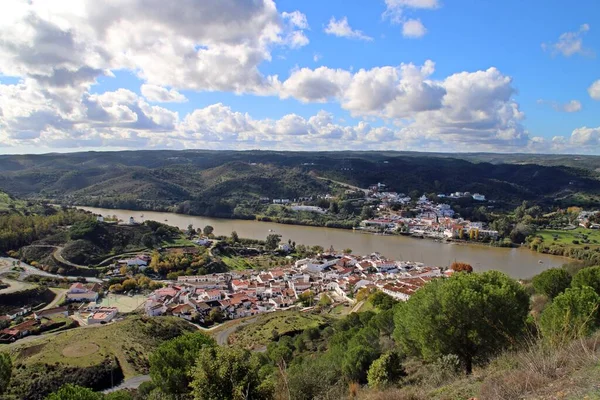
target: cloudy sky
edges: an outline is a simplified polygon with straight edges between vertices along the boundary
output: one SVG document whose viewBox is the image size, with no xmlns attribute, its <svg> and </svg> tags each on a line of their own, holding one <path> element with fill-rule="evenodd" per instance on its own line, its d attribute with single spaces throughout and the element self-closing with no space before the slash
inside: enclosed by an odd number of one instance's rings
<svg viewBox="0 0 600 400">
<path fill-rule="evenodd" d="M 470 151 L 529 152 L 600 154 L 600 3 L 596 0 L 505 0 L 501 1 L 453 0 L 131 0 L 2 0 L 0 19 L 0 153 L 34 153 L 60 151 L 169 148 L 314 150 L 358 150 L 371 149 L 464 152 Z"/>
</svg>

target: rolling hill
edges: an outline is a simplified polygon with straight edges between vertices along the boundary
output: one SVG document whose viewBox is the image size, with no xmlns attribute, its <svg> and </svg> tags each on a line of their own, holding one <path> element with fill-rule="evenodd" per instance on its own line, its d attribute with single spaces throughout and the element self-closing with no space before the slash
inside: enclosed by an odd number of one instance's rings
<svg viewBox="0 0 600 400">
<path fill-rule="evenodd" d="M 483 193 L 489 198 L 511 206 L 527 200 L 547 205 L 556 204 L 556 199 L 577 199 L 578 203 L 598 204 L 599 183 L 597 169 L 600 165 L 600 157 L 584 156 L 573 157 L 559 156 L 482 154 L 440 154 L 393 152 L 330 152 L 220 151 L 191 150 L 185 151 L 159 150 L 152 151 L 93 152 L 62 154 L 0 156 L 0 189 L 20 198 L 49 200 L 62 203 L 122 208 L 165 210 L 204 215 L 231 216 L 236 205 L 242 202 L 257 202 L 261 197 L 282 198 L 322 195 L 331 192 L 330 183 L 317 176 L 362 187 L 381 181 L 397 192 L 441 193 L 464 191 Z"/>
</svg>

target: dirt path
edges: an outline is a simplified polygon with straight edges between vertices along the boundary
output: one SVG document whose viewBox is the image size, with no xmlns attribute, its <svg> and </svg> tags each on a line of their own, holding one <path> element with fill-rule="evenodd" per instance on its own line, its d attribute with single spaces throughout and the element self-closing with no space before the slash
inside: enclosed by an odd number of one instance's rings
<svg viewBox="0 0 600 400">
<path fill-rule="evenodd" d="M 9 287 L 4 289 L 0 289 L 0 294 L 4 294 L 17 292 L 22 291 L 35 286 L 36 285 L 29 284 L 29 283 L 12 280 L 13 279 L 2 278 L 3 282 L 9 285 Z"/>
<path fill-rule="evenodd" d="M 58 305 L 63 299 L 64 298 L 67 291 L 66 289 L 51 288 L 50 290 L 56 294 L 54 300 L 44 307 L 42 310 L 50 309 L 58 306 Z"/>
<path fill-rule="evenodd" d="M 358 191 L 361 191 L 368 195 L 369 191 L 370 190 L 361 188 L 342 182 L 323 177 L 316 177 L 317 179 L 322 180 L 329 181 L 344 187 Z"/>
</svg>

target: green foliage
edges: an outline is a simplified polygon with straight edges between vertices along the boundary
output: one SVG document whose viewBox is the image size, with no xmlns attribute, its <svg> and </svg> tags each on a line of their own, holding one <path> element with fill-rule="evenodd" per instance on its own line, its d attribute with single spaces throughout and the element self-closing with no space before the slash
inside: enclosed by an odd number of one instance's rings
<svg viewBox="0 0 600 400">
<path fill-rule="evenodd" d="M 58 391 L 51 394 L 45 399 L 50 400 L 102 400 L 103 398 L 102 393 L 97 393 L 87 388 L 70 384 L 68 384 L 61 387 Z"/>
<path fill-rule="evenodd" d="M 0 355 L 0 395 L 4 393 L 8 387 L 11 378 L 12 372 L 12 361 L 9 354 L 2 352 Z"/>
<path fill-rule="evenodd" d="M 298 298 L 304 307 L 308 307 L 314 305 L 314 297 L 315 295 L 313 291 L 309 290 L 308 290 L 298 295 Z"/>
<path fill-rule="evenodd" d="M 371 364 L 378 356 L 377 352 L 372 348 L 360 345 L 349 348 L 343 359 L 342 366 L 342 371 L 346 378 L 351 381 L 361 382 L 365 382 L 367 377 L 367 372 Z"/>
<path fill-rule="evenodd" d="M 372 364 L 368 371 L 367 377 L 369 386 L 378 389 L 382 389 L 389 385 L 397 382 L 402 377 L 406 375 L 406 374 L 402 365 L 402 360 L 396 352 L 390 352 L 384 354 L 372 363 Z"/>
<path fill-rule="evenodd" d="M 558 345 L 565 343 L 570 340 L 588 335 L 599 326 L 599 314 L 598 309 L 600 302 L 600 296 L 595 292 L 593 288 L 586 286 L 569 288 L 555 298 L 551 304 L 542 312 L 540 320 L 540 325 L 543 336 L 551 343 Z"/>
<path fill-rule="evenodd" d="M 281 235 L 277 234 L 269 234 L 266 239 L 266 242 L 265 247 L 270 250 L 276 250 L 281 240 Z"/>
<path fill-rule="evenodd" d="M 523 332 L 529 308 L 529 297 L 519 284 L 502 273 L 495 271 L 490 271 L 482 274 L 456 274 L 447 279 L 436 279 L 418 291 L 405 303 L 400 303 L 396 307 L 394 336 L 407 352 L 416 352 L 427 359 L 433 359 L 448 354 L 454 354 L 459 357 L 467 373 L 471 373 L 473 363 L 483 362 L 508 346 Z"/>
<path fill-rule="evenodd" d="M 263 386 L 258 374 L 260 367 L 259 359 L 246 350 L 233 347 L 205 347 L 200 352 L 197 358 L 197 362 L 191 373 L 192 380 L 191 384 L 193 397 L 198 400 L 203 399 L 219 400 L 238 399 L 262 399 L 271 397 L 269 391 Z"/>
<path fill-rule="evenodd" d="M 600 266 L 595 266 L 593 267 L 583 268 L 575 274 L 571 283 L 571 287 L 582 287 L 587 286 L 592 288 L 600 296 Z"/>
<path fill-rule="evenodd" d="M 96 220 L 91 219 L 75 223 L 69 230 L 69 235 L 72 240 L 86 239 L 87 240 L 94 240 L 102 229 L 100 224 Z"/>
<path fill-rule="evenodd" d="M 181 336 L 160 345 L 155 352 L 150 355 L 150 375 L 154 383 L 158 387 L 165 393 L 175 395 L 179 395 L 189 393 L 189 387 L 190 379 L 189 374 L 200 352 L 203 348 L 216 346 L 213 339 L 201 333 L 193 333 Z"/>
<path fill-rule="evenodd" d="M 112 392 L 108 394 L 104 395 L 103 400 L 134 400 L 134 397 L 129 393 L 125 391 L 121 390 L 113 392 Z"/>
<path fill-rule="evenodd" d="M 372 305 L 380 310 L 387 310 L 392 309 L 397 302 L 394 298 L 381 291 L 377 290 L 368 297 L 368 300 Z"/>
<path fill-rule="evenodd" d="M 212 234 L 214 230 L 214 227 L 210 226 L 211 225 L 206 225 L 203 229 L 203 234 L 207 236 Z"/>
<path fill-rule="evenodd" d="M 532 283 L 537 293 L 546 295 L 551 299 L 563 292 L 571 283 L 571 276 L 564 268 L 553 268 L 542 272 L 534 277 Z"/>
</svg>

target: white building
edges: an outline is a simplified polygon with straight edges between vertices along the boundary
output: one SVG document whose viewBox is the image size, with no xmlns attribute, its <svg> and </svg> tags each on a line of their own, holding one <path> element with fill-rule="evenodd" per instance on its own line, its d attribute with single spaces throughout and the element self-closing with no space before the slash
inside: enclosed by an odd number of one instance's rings
<svg viewBox="0 0 600 400">
<path fill-rule="evenodd" d="M 486 200 L 485 196 L 481 194 L 476 193 L 472 195 L 472 198 L 477 201 L 484 201 Z"/>
</svg>

